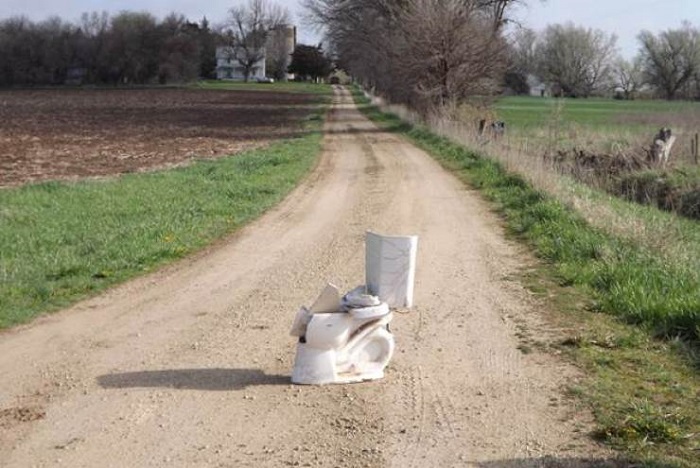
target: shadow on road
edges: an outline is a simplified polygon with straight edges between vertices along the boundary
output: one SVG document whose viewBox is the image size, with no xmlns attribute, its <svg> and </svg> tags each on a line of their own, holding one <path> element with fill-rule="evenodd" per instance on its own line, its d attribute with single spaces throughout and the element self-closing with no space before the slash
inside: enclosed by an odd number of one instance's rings
<svg viewBox="0 0 700 468">
<path fill-rule="evenodd" d="M 174 370 L 146 371 L 108 374 L 97 377 L 98 384 L 104 388 L 167 388 L 218 391 L 226 391 L 243 389 L 249 386 L 272 385 L 290 385 L 290 377 L 282 375 L 269 375 L 258 369 L 178 369 Z"/>
</svg>

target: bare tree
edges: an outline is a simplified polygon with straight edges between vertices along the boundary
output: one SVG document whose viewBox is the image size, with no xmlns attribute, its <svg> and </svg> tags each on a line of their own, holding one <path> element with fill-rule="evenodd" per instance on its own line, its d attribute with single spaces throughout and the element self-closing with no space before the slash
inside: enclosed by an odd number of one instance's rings
<svg viewBox="0 0 700 468">
<path fill-rule="evenodd" d="M 638 92 L 643 83 L 642 68 L 642 63 L 640 58 L 638 57 L 630 61 L 623 58 L 619 57 L 615 62 L 612 68 L 612 74 L 613 86 L 618 90 L 622 92 L 625 99 L 633 99 L 636 92 Z"/>
<path fill-rule="evenodd" d="M 459 0 L 413 0 L 401 19 L 404 34 L 404 38 L 399 49 L 400 68 L 403 72 L 403 80 L 412 85 L 412 89 L 433 105 L 443 106 L 451 101 L 460 101 L 473 94 L 487 94 L 494 91 L 496 82 L 504 68 L 505 41 L 492 37 L 492 24 L 474 14 L 473 6 Z"/>
<path fill-rule="evenodd" d="M 199 36 L 200 32 L 199 25 L 188 22 L 184 16 L 173 13 L 165 18 L 159 27 L 162 38 L 159 56 L 158 78 L 160 83 L 177 82 L 185 82 L 194 80 L 199 76 L 200 68 L 200 45 Z"/>
<path fill-rule="evenodd" d="M 476 8 L 484 13 L 491 19 L 494 31 L 499 31 L 509 20 L 506 13 L 516 5 L 522 3 L 522 0 L 477 0 L 473 3 Z"/>
<path fill-rule="evenodd" d="M 146 83 L 156 75 L 158 70 L 158 60 L 160 45 L 156 18 L 152 14 L 140 12 L 125 12 L 120 13 L 112 18 L 111 27 L 106 39 L 107 59 L 112 69 L 112 79 L 116 78 L 118 82 L 126 84 L 141 84 Z"/>
<path fill-rule="evenodd" d="M 430 107 L 464 99 L 467 95 L 494 90 L 504 63 L 504 45 L 501 26 L 508 8 L 514 1 L 448 0 L 305 0 L 304 4 L 315 22 L 324 28 L 336 61 L 365 85 L 396 102 L 400 102 L 426 112 Z"/>
<path fill-rule="evenodd" d="M 228 50 L 229 58 L 239 63 L 243 70 L 244 79 L 247 82 L 258 63 L 265 58 L 265 48 L 269 31 L 284 24 L 289 22 L 289 11 L 277 4 L 267 0 L 249 0 L 229 10 L 229 29 L 227 33 Z"/>
<path fill-rule="evenodd" d="M 97 83 L 123 84 L 186 81 L 197 78 L 201 62 L 209 60 L 208 70 L 214 58 L 214 37 L 205 21 L 200 25 L 188 21 L 181 15 L 172 14 L 160 22 L 148 13 L 123 12 L 111 18 L 105 13 L 84 14 L 78 22 L 71 23 L 55 17 L 36 23 L 22 17 L 0 20 L 0 86 Z"/>
<path fill-rule="evenodd" d="M 647 81 L 658 88 L 667 99 L 674 99 L 682 88 L 700 71 L 700 31 L 688 22 L 684 22 L 680 29 L 670 30 L 661 33 L 657 36 L 648 31 L 642 31 L 638 37 L 641 44 L 640 53 L 643 65 L 644 74 Z"/>
<path fill-rule="evenodd" d="M 510 58 L 513 68 L 519 72 L 525 75 L 535 72 L 536 54 L 536 48 L 538 37 L 537 33 L 533 30 L 528 28 L 518 28 L 513 34 L 509 40 L 510 48 Z"/>
<path fill-rule="evenodd" d="M 508 66 L 504 76 L 504 86 L 517 94 L 529 94 L 530 90 L 530 76 L 536 75 L 535 56 L 536 45 L 538 38 L 537 34 L 534 30 L 527 28 L 518 28 L 508 37 L 507 50 L 507 58 Z"/>
<path fill-rule="evenodd" d="M 565 25 L 551 25 L 546 28 L 536 49 L 539 73 L 540 77 L 554 85 L 558 86 L 564 95 L 575 97 L 587 97 L 602 87 L 610 75 L 612 64 L 616 51 L 616 36 L 599 30 L 588 29 L 569 23 Z"/>
</svg>

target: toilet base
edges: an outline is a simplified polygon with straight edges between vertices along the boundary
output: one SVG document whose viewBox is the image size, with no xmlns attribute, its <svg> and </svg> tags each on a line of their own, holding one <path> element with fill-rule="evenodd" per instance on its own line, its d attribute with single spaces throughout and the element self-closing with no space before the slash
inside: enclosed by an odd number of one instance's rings
<svg viewBox="0 0 700 468">
<path fill-rule="evenodd" d="M 361 333 L 345 347 L 340 350 L 314 348 L 305 343 L 298 343 L 294 366 L 291 379 L 292 383 L 307 385 L 342 384 L 356 383 L 384 378 L 384 369 L 393 355 L 394 347 L 394 339 L 392 334 L 387 330 L 384 321 L 380 321 L 368 330 Z"/>
<path fill-rule="evenodd" d="M 347 384 L 380 379 L 384 378 L 384 366 L 380 364 L 367 363 L 362 371 L 357 371 L 355 366 L 349 366 L 350 368 L 342 372 L 337 372 L 337 354 L 335 350 L 320 350 L 308 347 L 305 343 L 298 343 L 294 366 L 291 378 L 292 383 L 304 385 Z"/>
</svg>

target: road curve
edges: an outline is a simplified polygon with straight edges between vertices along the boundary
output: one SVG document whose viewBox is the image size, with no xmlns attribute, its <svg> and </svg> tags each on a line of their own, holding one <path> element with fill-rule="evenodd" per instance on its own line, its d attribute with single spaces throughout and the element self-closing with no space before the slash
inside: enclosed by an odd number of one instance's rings
<svg viewBox="0 0 700 468">
<path fill-rule="evenodd" d="M 535 302 L 512 277 L 523 265 L 524 254 L 504 237 L 501 226 L 482 201 L 419 149 L 399 137 L 379 130 L 357 111 L 347 90 L 336 86 L 322 157 L 314 171 L 285 201 L 240 232 L 197 255 L 32 324 L 0 334 L 0 465 L 10 467 L 173 467 L 298 467 L 497 467 L 540 466 L 545 455 L 549 466 L 588 466 L 581 458 L 604 456 L 586 437 L 587 421 L 563 395 L 563 385 L 577 374 L 557 358 L 538 352 L 522 353 L 517 335 L 525 326 L 532 333 L 546 332 Z M 288 383 L 296 342 L 287 334 L 298 306 L 310 303 L 328 280 L 347 290 L 364 281 L 364 231 L 420 235 L 414 310 L 396 314 L 392 324 L 398 350 L 383 381 L 345 386 L 303 387 Z"/>
</svg>

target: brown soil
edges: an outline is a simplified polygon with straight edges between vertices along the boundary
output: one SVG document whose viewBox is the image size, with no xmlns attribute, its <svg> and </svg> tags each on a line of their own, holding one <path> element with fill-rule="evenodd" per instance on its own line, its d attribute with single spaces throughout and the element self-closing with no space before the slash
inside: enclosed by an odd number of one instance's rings
<svg viewBox="0 0 700 468">
<path fill-rule="evenodd" d="M 260 146 L 273 139 L 295 136 L 301 131 L 301 123 L 313 104 L 313 97 L 288 93 L 183 89 L 134 89 L 64 90 L 22 90 L 0 91 L 0 187 L 53 179 L 72 179 L 94 176 L 104 176 L 179 165 L 196 158 L 213 158 Z"/>
<path fill-rule="evenodd" d="M 48 466 L 279 467 L 433 467 L 608 466 L 609 456 L 589 440 L 589 416 L 565 396 L 564 388 L 576 380 L 577 371 L 554 356 L 535 350 L 523 353 L 518 336 L 525 331 L 543 341 L 555 336 L 538 313 L 538 303 L 511 277 L 523 267 L 523 252 L 504 238 L 502 227 L 481 200 L 418 148 L 395 136 L 382 132 L 358 113 L 346 91 L 338 89 L 319 166 L 288 199 L 240 233 L 201 254 L 159 272 L 131 282 L 70 309 L 0 335 L 0 410 L 30 406 L 45 417 L 28 421 L 16 420 L 0 432 L 0 459 L 6 467 Z M 397 339 L 397 351 L 383 381 L 341 386 L 292 386 L 289 381 L 296 341 L 287 333 L 299 305 L 311 303 L 327 280 L 349 290 L 364 278 L 364 233 L 368 228 L 378 232 L 420 235 L 414 310 L 395 314 L 391 327 Z"/>
</svg>

